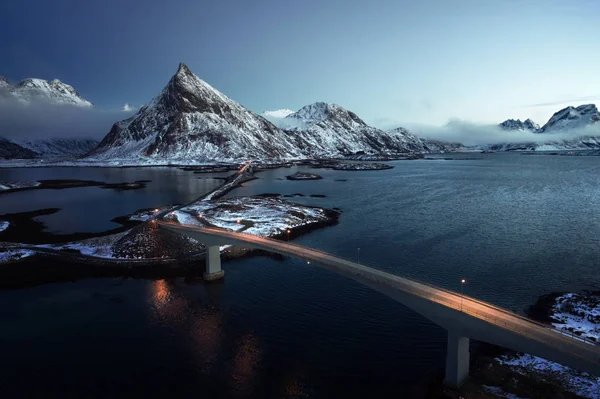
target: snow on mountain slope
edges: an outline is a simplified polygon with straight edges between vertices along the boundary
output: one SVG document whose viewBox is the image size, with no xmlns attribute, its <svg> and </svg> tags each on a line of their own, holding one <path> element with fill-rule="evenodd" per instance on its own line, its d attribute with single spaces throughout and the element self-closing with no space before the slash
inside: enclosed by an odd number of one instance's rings
<svg viewBox="0 0 600 399">
<path fill-rule="evenodd" d="M 359 153 L 395 155 L 426 151 L 421 140 L 401 128 L 386 132 L 368 125 L 354 113 L 343 108 L 336 104 L 318 102 L 304 107 L 298 111 L 287 116 L 285 120 L 290 121 L 289 126 L 297 125 L 287 130 L 295 137 L 298 144 L 304 146 L 306 156 L 315 157 L 335 157 L 351 155 Z"/>
<path fill-rule="evenodd" d="M 16 86 L 11 85 L 4 77 L 0 77 L 0 90 L 5 98 L 12 98 L 24 103 L 43 101 L 54 104 L 71 105 L 82 107 L 93 107 L 92 103 L 86 100 L 71 86 L 56 79 L 49 81 L 33 78 L 23 80 Z"/>
<path fill-rule="evenodd" d="M 589 125 L 600 121 L 600 114 L 595 104 L 587 104 L 576 107 L 569 106 L 555 113 L 543 127 L 538 131 L 541 133 L 551 133 L 564 132 L 570 130 L 583 128 Z"/>
<path fill-rule="evenodd" d="M 116 123 L 97 148 L 90 155 L 91 159 L 136 159 L 197 161 L 255 159 L 280 159 L 300 157 L 301 153 L 290 139 L 287 134 L 262 117 L 250 111 L 227 97 L 194 75 L 185 64 L 181 63 L 178 70 L 161 93 L 129 119 Z"/>
<path fill-rule="evenodd" d="M 264 111 L 262 115 L 264 118 L 271 120 L 268 118 L 273 118 L 277 119 L 284 118 L 293 113 L 294 113 L 294 111 L 287 109 L 281 109 L 277 110 L 269 111 Z"/>
<path fill-rule="evenodd" d="M 514 130 L 537 132 L 541 127 L 530 119 L 526 119 L 523 123 L 520 119 L 515 120 L 513 119 L 509 119 L 499 124 L 499 127 L 506 130 Z"/>
<path fill-rule="evenodd" d="M 39 154 L 29 149 L 23 147 L 8 140 L 4 138 L 0 137 L 0 159 L 32 159 L 38 156 Z"/>
<path fill-rule="evenodd" d="M 99 143 L 98 141 L 89 139 L 11 139 L 12 142 L 37 153 L 42 157 L 66 157 L 82 155 L 87 153 L 94 149 Z"/>
</svg>

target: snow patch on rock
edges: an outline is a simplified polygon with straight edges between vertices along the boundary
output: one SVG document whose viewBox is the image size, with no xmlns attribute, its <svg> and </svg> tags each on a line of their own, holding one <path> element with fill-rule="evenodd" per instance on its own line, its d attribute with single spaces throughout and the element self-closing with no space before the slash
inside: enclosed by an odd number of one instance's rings
<svg viewBox="0 0 600 399">
<path fill-rule="evenodd" d="M 0 264 L 20 260 L 28 257 L 34 255 L 34 251 L 29 250 L 17 249 L 11 250 L 13 249 L 3 250 L 0 249 Z"/>
<path fill-rule="evenodd" d="M 88 108 L 93 107 L 93 104 L 85 99 L 71 86 L 56 79 L 49 81 L 43 79 L 33 78 L 26 79 L 22 81 L 16 86 L 11 85 L 5 78 L 0 77 L 0 95 L 17 100 L 25 105 L 34 102 L 44 102 L 61 105 L 69 105 Z"/>
</svg>

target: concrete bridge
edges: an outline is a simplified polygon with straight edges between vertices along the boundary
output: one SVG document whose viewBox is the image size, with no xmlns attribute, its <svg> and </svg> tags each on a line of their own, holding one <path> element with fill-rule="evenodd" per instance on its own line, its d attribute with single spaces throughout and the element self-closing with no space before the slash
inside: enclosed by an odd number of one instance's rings
<svg viewBox="0 0 600 399">
<path fill-rule="evenodd" d="M 570 336 L 550 327 L 533 321 L 497 306 L 444 289 L 381 271 L 314 249 L 262 237 L 215 228 L 203 228 L 159 221 L 159 227 L 193 238 L 207 246 L 205 278 L 209 280 L 223 277 L 219 246 L 230 245 L 264 250 L 274 253 L 301 258 L 311 263 L 339 273 L 363 284 L 399 302 L 442 327 L 448 331 L 445 383 L 458 388 L 469 376 L 469 340 L 473 339 L 534 355 L 600 377 L 600 347 L 593 342 Z"/>
</svg>

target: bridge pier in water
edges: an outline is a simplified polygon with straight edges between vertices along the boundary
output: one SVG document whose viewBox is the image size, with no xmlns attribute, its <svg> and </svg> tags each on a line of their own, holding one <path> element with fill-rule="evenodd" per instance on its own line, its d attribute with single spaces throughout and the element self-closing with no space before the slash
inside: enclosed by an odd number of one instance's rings
<svg viewBox="0 0 600 399">
<path fill-rule="evenodd" d="M 206 245 L 206 266 L 205 271 L 203 275 L 204 280 L 208 281 L 212 281 L 224 278 L 224 272 L 221 268 L 220 247 L 219 245 Z"/>
<path fill-rule="evenodd" d="M 461 386 L 468 378 L 469 374 L 469 358 L 470 354 L 469 349 L 469 338 L 449 330 L 448 332 L 447 351 L 445 376 L 444 383 L 452 387 L 457 388 Z"/>
</svg>

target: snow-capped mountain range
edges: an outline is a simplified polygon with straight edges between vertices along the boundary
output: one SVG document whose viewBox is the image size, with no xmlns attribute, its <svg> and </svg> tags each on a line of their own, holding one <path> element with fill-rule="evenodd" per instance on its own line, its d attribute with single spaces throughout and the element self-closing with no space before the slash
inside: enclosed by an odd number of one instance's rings
<svg viewBox="0 0 600 399">
<path fill-rule="evenodd" d="M 186 65 L 181 63 L 176 73 L 158 96 L 142 108 L 133 116 L 115 124 L 109 133 L 89 156 L 93 159 L 104 160 L 119 159 L 126 160 L 145 159 L 193 161 L 228 160 L 298 157 L 300 153 L 288 136 L 264 118 L 248 110 L 215 89 L 192 73 Z"/>
<path fill-rule="evenodd" d="M 525 134 L 536 133 L 522 142 L 491 144 L 468 148 L 460 144 L 423 139 L 400 127 L 386 131 L 370 126 L 354 113 L 336 104 L 320 102 L 307 105 L 296 111 L 284 109 L 256 114 L 226 96 L 196 76 L 182 63 L 161 93 L 131 117 L 115 124 L 98 146 L 94 140 L 62 139 L 0 139 L 0 158 L 64 158 L 85 154 L 87 161 L 154 164 L 165 162 L 200 163 L 215 161 L 272 160 L 311 158 L 330 158 L 377 159 L 397 157 L 419 153 L 451 152 L 477 149 L 512 150 L 599 149 L 600 141 L 589 127 L 600 121 L 600 114 L 596 106 L 591 104 L 565 108 L 555 113 L 542 128 L 530 119 L 524 121 L 510 119 L 498 124 L 501 129 L 519 131 Z M 26 105 L 40 101 L 47 103 L 89 108 L 94 105 L 81 97 L 73 87 L 58 80 L 26 79 L 15 86 L 0 76 L 0 107 L 6 99 Z M 129 104 L 125 104 L 123 111 L 136 110 Z M 550 137 L 554 132 L 563 134 Z"/>
<path fill-rule="evenodd" d="M 23 80 L 14 87 L 5 77 L 0 77 L 0 98 L 13 99 L 25 104 L 38 101 L 44 101 L 53 104 L 69 105 L 81 107 L 93 107 L 93 104 L 85 99 L 71 86 L 56 79 L 49 81 L 35 78 L 31 78 Z"/>
<path fill-rule="evenodd" d="M 589 125 L 600 121 L 600 114 L 595 104 L 587 104 L 576 107 L 569 106 L 553 114 L 553 115 L 543 127 L 541 127 L 530 119 L 528 119 L 523 122 L 519 120 L 509 119 L 499 124 L 500 127 L 506 130 L 516 130 L 527 131 L 535 133 L 561 133 L 584 128 Z"/>
<path fill-rule="evenodd" d="M 570 150 L 600 149 L 600 136 L 587 134 L 593 132 L 589 129 L 598 126 L 600 134 L 600 124 L 596 125 L 600 120 L 600 113 L 595 104 L 587 104 L 576 107 L 569 106 L 553 114 L 546 124 L 541 127 L 529 119 L 524 122 L 517 120 L 510 119 L 498 124 L 504 130 L 518 130 L 529 133 L 539 134 L 540 140 L 516 143 L 501 143 L 479 146 L 481 149 L 500 151 Z"/>
<path fill-rule="evenodd" d="M 71 86 L 56 79 L 49 81 L 41 79 L 33 78 L 23 80 L 16 85 L 12 85 L 6 78 L 0 76 L 0 106 L 4 106 L 4 101 L 15 103 L 25 106 L 40 103 L 63 106 L 70 106 L 82 108 L 92 108 L 93 104 L 85 99 Z M 78 139 L 74 138 L 66 139 L 57 138 L 35 139 L 2 138 L 0 140 L 0 159 L 62 158 L 82 155 L 97 146 L 98 141 L 89 139 Z"/>
<path fill-rule="evenodd" d="M 89 160 L 120 160 L 131 161 L 136 159 L 190 162 L 227 161 L 251 159 L 264 160 L 277 160 L 316 157 L 339 157 L 358 154 L 402 154 L 427 151 L 422 141 L 404 130 L 388 132 L 369 126 L 354 113 L 334 104 L 318 103 L 305 106 L 296 112 L 280 111 L 267 116 L 283 117 L 289 123 L 283 128 L 279 128 L 265 118 L 250 111 L 218 91 L 192 73 L 183 62 L 176 73 L 159 95 L 130 118 L 115 124 L 109 133 L 89 156 Z"/>
</svg>

